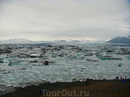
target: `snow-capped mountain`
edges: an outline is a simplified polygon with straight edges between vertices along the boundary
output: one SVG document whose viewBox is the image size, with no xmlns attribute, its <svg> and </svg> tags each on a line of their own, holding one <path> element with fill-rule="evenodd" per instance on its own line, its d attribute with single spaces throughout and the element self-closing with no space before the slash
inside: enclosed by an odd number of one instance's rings
<svg viewBox="0 0 130 97">
<path fill-rule="evenodd" d="M 69 39 L 71 40 L 55 40 L 55 42 L 92 42 L 90 40 L 86 40 L 80 39 L 82 40 L 75 40 Z"/>
<path fill-rule="evenodd" d="M 130 44 L 130 36 L 127 36 L 123 37 L 117 37 L 106 42 L 109 43 L 117 43 Z"/>
<path fill-rule="evenodd" d="M 33 41 L 26 39 L 21 39 L 16 38 L 12 39 L 0 41 L 2 43 L 32 43 Z"/>
<path fill-rule="evenodd" d="M 33 42 L 31 40 L 25 39 L 20 39 L 14 38 L 16 39 L 10 39 L 6 41 L 15 42 Z"/>
<path fill-rule="evenodd" d="M 55 42 L 68 42 L 65 40 L 55 40 Z"/>
<path fill-rule="evenodd" d="M 130 39 L 130 35 L 125 37 L 129 38 L 127 39 Z"/>
</svg>

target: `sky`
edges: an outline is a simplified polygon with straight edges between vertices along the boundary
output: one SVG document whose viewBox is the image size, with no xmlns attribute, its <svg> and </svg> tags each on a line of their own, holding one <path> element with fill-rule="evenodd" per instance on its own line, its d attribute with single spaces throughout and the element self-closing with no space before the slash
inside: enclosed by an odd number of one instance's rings
<svg viewBox="0 0 130 97">
<path fill-rule="evenodd" d="M 78 40 L 105 40 L 105 41 L 119 36 L 123 36 L 130 35 L 130 0 L 0 0 L 0 40 L 7 39 L 19 38 L 22 39 L 28 39 L 36 41 L 51 41 L 60 39 L 63 40 L 67 40 L 71 39 Z"/>
</svg>

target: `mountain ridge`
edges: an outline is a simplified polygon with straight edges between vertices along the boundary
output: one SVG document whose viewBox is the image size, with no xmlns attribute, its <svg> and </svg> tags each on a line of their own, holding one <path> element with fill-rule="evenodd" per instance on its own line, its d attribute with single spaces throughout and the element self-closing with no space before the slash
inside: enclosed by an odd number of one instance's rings
<svg viewBox="0 0 130 97">
<path fill-rule="evenodd" d="M 125 36 L 127 37 L 116 37 L 106 42 L 107 43 L 117 43 L 130 44 L 130 36 Z"/>
</svg>

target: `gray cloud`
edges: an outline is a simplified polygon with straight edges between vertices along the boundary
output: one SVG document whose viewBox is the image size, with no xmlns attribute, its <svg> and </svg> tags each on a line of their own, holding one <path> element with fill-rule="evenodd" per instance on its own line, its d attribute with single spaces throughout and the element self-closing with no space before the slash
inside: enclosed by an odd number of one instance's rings
<svg viewBox="0 0 130 97">
<path fill-rule="evenodd" d="M 130 5 L 127 0 L 54 0 L 22 0 L 1 0 L 0 3 L 0 35 L 1 39 L 14 38 L 27 38 L 33 40 L 46 40 L 63 39 L 67 39 L 71 38 L 78 39 L 109 39 L 113 38 L 117 36 L 127 35 L 130 34 L 130 25 L 129 23 L 130 19 L 130 15 L 129 8 L 130 10 Z"/>
</svg>

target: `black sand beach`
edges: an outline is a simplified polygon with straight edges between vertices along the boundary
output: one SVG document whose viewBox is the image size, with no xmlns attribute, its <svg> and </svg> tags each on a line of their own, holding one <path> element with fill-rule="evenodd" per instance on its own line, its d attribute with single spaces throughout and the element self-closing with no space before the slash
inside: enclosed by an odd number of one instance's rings
<svg viewBox="0 0 130 97">
<path fill-rule="evenodd" d="M 40 89 L 44 88 L 48 90 L 49 91 L 53 91 L 54 90 L 66 88 L 70 87 L 79 86 L 83 86 L 86 84 L 83 82 L 72 82 L 74 83 L 70 82 L 59 82 L 55 83 L 45 83 L 41 84 L 38 86 L 30 86 L 23 88 L 19 88 L 15 90 L 17 91 L 9 93 L 2 96 L 0 96 L 1 97 L 37 97 L 41 96 L 40 93 Z"/>
<path fill-rule="evenodd" d="M 115 87 L 119 89 L 119 90 L 127 88 L 130 89 L 130 82 L 126 82 L 122 83 L 121 80 L 106 80 L 108 81 L 103 80 L 99 81 L 101 80 L 91 80 L 90 79 L 89 84 L 87 84 L 84 82 L 64 82 L 48 83 L 44 83 L 37 86 L 30 86 L 23 88 L 19 88 L 14 91 L 15 92 L 10 92 L 10 93 L 0 96 L 1 97 L 40 97 L 43 95 L 40 95 L 40 89 L 41 89 L 43 88 L 48 90 L 46 91 L 51 91 L 63 89 L 73 87 L 78 87 L 89 86 L 95 84 L 96 86 L 96 83 L 103 83 L 101 82 L 109 83 L 113 83 L 113 86 L 116 82 L 117 83 L 119 84 L 119 88 L 118 86 Z M 101 92 L 103 92 L 102 90 Z M 129 97 L 128 95 L 127 97 Z"/>
</svg>

